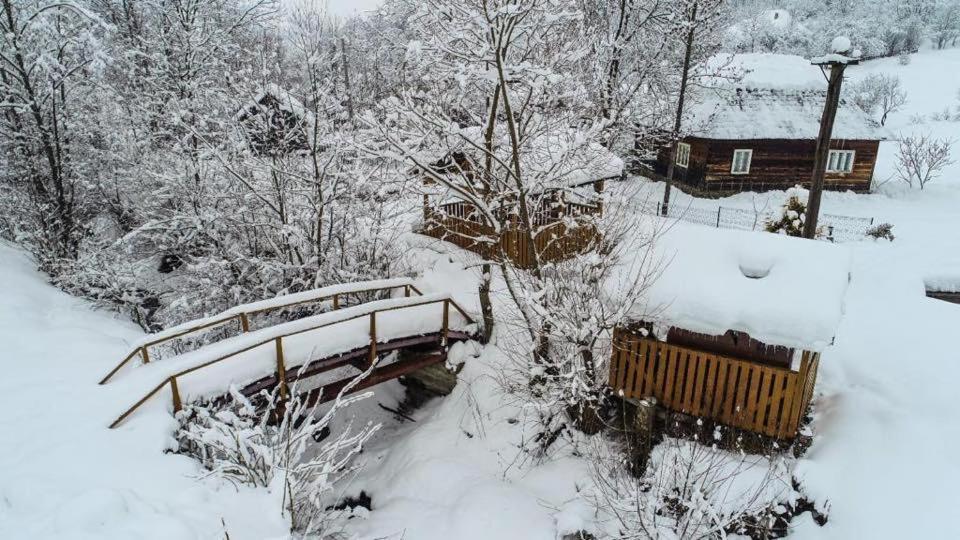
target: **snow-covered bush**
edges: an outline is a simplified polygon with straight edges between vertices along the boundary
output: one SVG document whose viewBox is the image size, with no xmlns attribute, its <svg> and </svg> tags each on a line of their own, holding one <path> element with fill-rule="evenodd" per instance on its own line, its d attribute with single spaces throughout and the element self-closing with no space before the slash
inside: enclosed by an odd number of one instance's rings
<svg viewBox="0 0 960 540">
<path fill-rule="evenodd" d="M 356 470 L 352 464 L 353 458 L 380 426 L 368 423 L 353 431 L 350 421 L 340 433 L 329 434 L 330 426 L 335 416 L 348 413 L 351 404 L 371 396 L 370 392 L 345 398 L 343 394 L 360 381 L 364 374 L 351 383 L 324 412 L 296 397 L 281 404 L 277 394 L 258 396 L 259 408 L 233 388 L 227 405 L 195 404 L 187 405 L 177 416 L 180 426 L 177 436 L 180 446 L 180 452 L 198 459 L 211 473 L 236 483 L 268 489 L 275 495 L 281 512 L 290 520 L 292 530 L 307 536 L 323 539 L 337 532 L 339 514 L 331 508 L 337 504 L 333 490 L 339 481 Z M 297 395 L 295 384 L 290 390 L 293 396 Z"/>
<path fill-rule="evenodd" d="M 880 223 L 866 230 L 865 235 L 877 240 L 882 239 L 888 240 L 892 242 L 895 238 L 892 232 L 893 225 L 889 223 Z"/>
<path fill-rule="evenodd" d="M 801 237 L 806 216 L 806 204 L 800 200 L 800 188 L 796 187 L 787 191 L 787 200 L 781 207 L 781 214 L 779 218 L 774 220 L 769 220 L 765 225 L 765 231 L 784 235 Z"/>
<path fill-rule="evenodd" d="M 951 156 L 952 141 L 940 138 L 936 138 L 928 134 L 916 134 L 912 135 L 901 135 L 898 142 L 898 150 L 896 158 L 897 177 L 911 187 L 917 186 L 922 190 L 927 184 L 940 176 L 946 167 L 953 163 Z"/>
</svg>

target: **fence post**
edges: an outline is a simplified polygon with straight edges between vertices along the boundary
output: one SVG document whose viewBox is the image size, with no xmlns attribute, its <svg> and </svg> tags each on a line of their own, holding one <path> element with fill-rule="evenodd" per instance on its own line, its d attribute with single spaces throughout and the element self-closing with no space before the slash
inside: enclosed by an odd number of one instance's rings
<svg viewBox="0 0 960 540">
<path fill-rule="evenodd" d="M 832 225 L 828 225 L 828 234 L 827 238 L 830 242 L 834 242 L 833 231 L 833 227 Z"/>
<path fill-rule="evenodd" d="M 720 228 L 720 224 L 721 216 L 722 206 L 718 206 L 717 217 L 716 224 L 716 228 Z"/>
<path fill-rule="evenodd" d="M 339 303 L 339 294 L 334 294 L 333 297 L 333 308 L 334 310 L 338 310 L 340 306 Z"/>
<path fill-rule="evenodd" d="M 275 338 L 276 358 L 277 377 L 279 388 L 279 393 L 281 402 L 286 401 L 288 395 L 288 391 L 286 377 L 286 372 L 281 337 Z"/>
<path fill-rule="evenodd" d="M 241 329 L 243 333 L 249 332 L 249 321 L 246 313 L 240 313 L 239 318 L 240 319 Z"/>
<path fill-rule="evenodd" d="M 376 324 L 376 311 L 370 313 L 370 327 L 369 331 L 370 337 L 369 364 L 371 367 L 377 359 L 377 347 Z"/>
<path fill-rule="evenodd" d="M 179 391 L 177 382 L 176 377 L 172 376 L 169 379 L 171 387 L 174 415 L 182 409 L 182 403 Z"/>
<path fill-rule="evenodd" d="M 147 364 L 150 360 L 148 351 L 146 345 L 140 347 L 140 353 L 142 358 L 143 364 Z"/>
<path fill-rule="evenodd" d="M 446 347 L 448 342 L 449 328 L 449 299 L 444 299 L 443 306 L 441 344 L 442 346 Z"/>
<path fill-rule="evenodd" d="M 409 285 L 405 285 L 404 288 L 404 295 L 405 297 L 409 297 L 410 295 L 410 289 Z"/>
</svg>

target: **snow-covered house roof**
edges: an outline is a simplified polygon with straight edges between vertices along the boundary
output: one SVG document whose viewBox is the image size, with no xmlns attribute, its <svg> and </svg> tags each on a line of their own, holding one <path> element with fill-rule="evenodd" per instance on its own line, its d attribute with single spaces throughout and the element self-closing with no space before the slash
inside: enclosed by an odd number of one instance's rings
<svg viewBox="0 0 960 540">
<path fill-rule="evenodd" d="M 826 89 L 776 88 L 741 86 L 708 90 L 701 101 L 689 107 L 691 135 L 706 138 L 732 140 L 755 139 L 797 139 L 808 140 L 817 139 L 826 96 Z M 881 140 L 887 138 L 885 130 L 862 110 L 851 102 L 841 99 L 837 112 L 832 135 L 832 139 Z"/>
<path fill-rule="evenodd" d="M 274 83 L 267 83 L 260 88 L 253 98 L 236 114 L 236 119 L 241 121 L 248 117 L 261 111 L 269 103 L 274 105 L 280 110 L 285 111 L 308 123 L 313 121 L 314 115 L 303 103 L 286 90 Z"/>
<path fill-rule="evenodd" d="M 315 116 L 297 99 L 278 85 L 270 83 L 263 86 L 252 99 L 236 113 L 235 120 L 242 124 L 250 145 L 257 152 L 269 155 L 306 150 L 312 145 Z"/>
<path fill-rule="evenodd" d="M 572 188 L 620 176 L 624 169 L 624 161 L 595 141 L 585 139 L 581 133 L 573 129 L 544 134 L 523 140 L 520 158 L 520 167 L 532 191 Z M 457 161 L 462 169 L 467 164 L 483 163 L 484 157 L 479 149 L 484 147 L 483 130 L 475 125 L 463 129 L 449 137 L 440 151 L 428 150 L 418 157 L 420 162 L 433 164 L 441 169 L 459 172 L 452 162 Z M 505 130 L 501 128 L 495 134 L 493 148 L 500 164 L 511 164 L 509 152 L 510 146 Z"/>
<path fill-rule="evenodd" d="M 818 351 L 832 343 L 843 313 L 851 266 L 851 253 L 846 246 L 767 233 L 704 228 L 695 225 L 677 224 L 657 239 L 655 249 L 665 267 L 649 290 L 645 305 L 636 307 L 635 318 L 716 336 L 724 335 L 728 330 L 747 333 L 753 338 L 767 344 Z"/>
</svg>

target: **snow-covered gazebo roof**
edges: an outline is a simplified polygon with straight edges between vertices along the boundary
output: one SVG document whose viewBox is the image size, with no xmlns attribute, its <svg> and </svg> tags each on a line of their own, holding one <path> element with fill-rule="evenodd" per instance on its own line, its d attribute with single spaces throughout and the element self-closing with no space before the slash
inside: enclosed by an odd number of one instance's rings
<svg viewBox="0 0 960 540">
<path fill-rule="evenodd" d="M 832 343 L 844 310 L 844 299 L 849 282 L 851 254 L 847 247 L 826 242 L 808 240 L 769 233 L 714 229 L 678 223 L 656 240 L 655 250 L 665 268 L 649 290 L 645 304 L 636 308 L 635 318 L 715 336 L 723 335 L 729 330 L 747 333 L 753 338 L 768 344 L 818 351 Z"/>
<path fill-rule="evenodd" d="M 624 170 L 624 161 L 597 142 L 584 137 L 582 133 L 572 129 L 555 131 L 524 139 L 520 156 L 520 166 L 526 180 L 532 184 L 528 186 L 533 192 L 573 188 L 620 176 Z M 416 157 L 420 162 L 453 169 L 451 156 L 459 155 L 469 163 L 482 163 L 484 156 L 481 150 L 484 146 L 483 131 L 479 126 L 469 126 L 447 137 L 442 146 L 425 150 Z M 505 130 L 501 126 L 495 133 L 493 141 L 494 152 L 500 165 L 511 163 L 509 152 L 511 146 Z"/>
</svg>

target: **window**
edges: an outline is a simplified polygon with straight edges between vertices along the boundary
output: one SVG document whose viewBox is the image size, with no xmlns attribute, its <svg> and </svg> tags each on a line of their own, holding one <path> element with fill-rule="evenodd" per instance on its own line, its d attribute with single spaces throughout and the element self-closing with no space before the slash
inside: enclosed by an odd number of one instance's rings
<svg viewBox="0 0 960 540">
<path fill-rule="evenodd" d="M 677 144 L 676 159 L 676 164 L 681 167 L 688 167 L 691 148 L 689 144 L 681 142 Z"/>
<path fill-rule="evenodd" d="M 834 173 L 847 173 L 852 171 L 855 151 L 851 150 L 830 150 L 828 156 L 826 171 Z"/>
<path fill-rule="evenodd" d="M 750 172 L 750 168 L 752 156 L 752 149 L 736 149 L 733 154 L 733 158 L 731 168 L 731 174 L 747 174 Z"/>
</svg>

